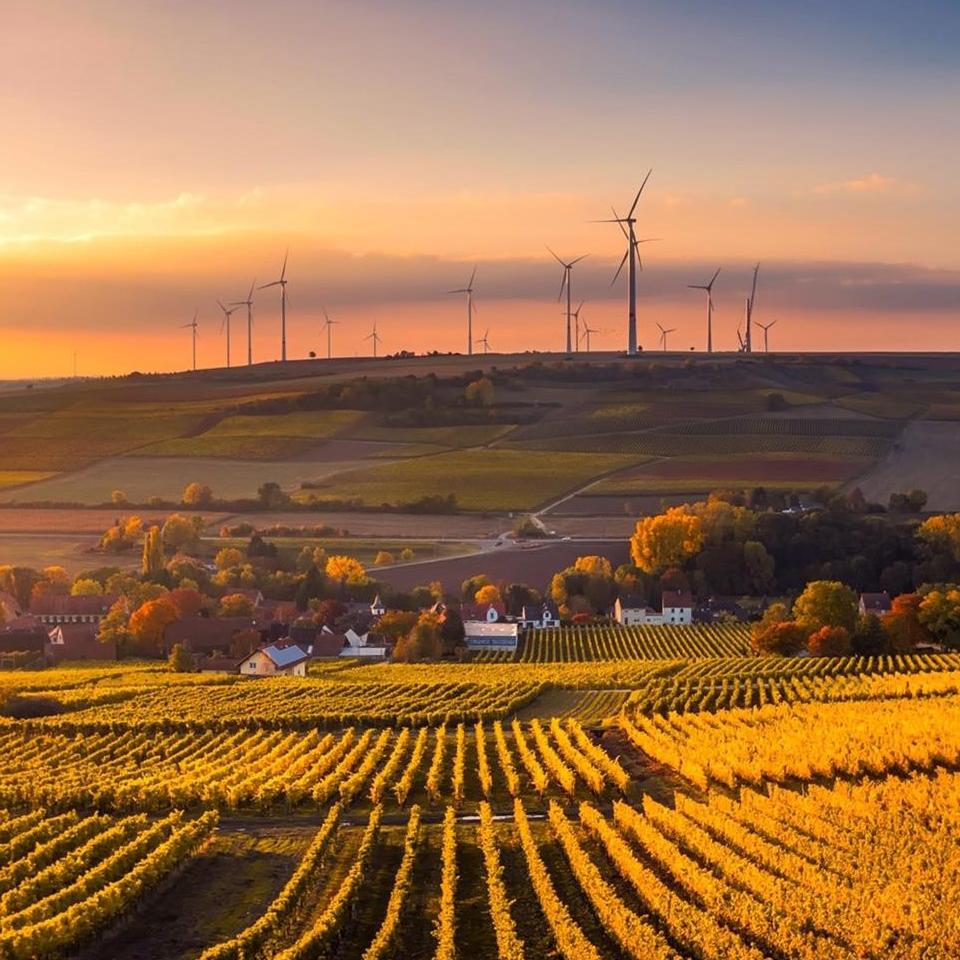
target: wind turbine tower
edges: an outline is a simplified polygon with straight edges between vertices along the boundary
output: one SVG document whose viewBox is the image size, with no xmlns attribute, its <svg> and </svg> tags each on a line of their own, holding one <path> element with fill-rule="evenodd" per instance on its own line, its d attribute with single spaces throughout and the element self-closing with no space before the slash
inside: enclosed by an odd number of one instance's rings
<svg viewBox="0 0 960 960">
<path fill-rule="evenodd" d="M 242 306 L 246 306 L 247 310 L 247 362 L 248 366 L 252 366 L 252 315 L 253 295 L 256 285 L 256 279 L 254 279 L 249 290 L 248 297 L 244 300 L 231 302 L 229 306 L 233 307 Z"/>
<path fill-rule="evenodd" d="M 221 327 L 221 333 L 226 332 L 226 364 L 227 368 L 231 368 L 231 316 L 237 307 L 226 307 L 218 298 L 217 303 L 224 315 Z"/>
<path fill-rule="evenodd" d="M 670 333 L 675 332 L 676 328 L 663 328 L 662 325 L 657 322 L 657 326 L 661 332 L 660 342 L 662 350 L 665 352 L 667 351 L 667 335 Z"/>
<path fill-rule="evenodd" d="M 287 249 L 284 258 L 280 277 L 276 280 L 263 285 L 258 289 L 265 289 L 270 287 L 279 286 L 281 293 L 281 362 L 287 361 L 286 335 L 286 311 L 287 301 L 286 288 L 287 280 L 285 275 L 289 250 Z"/>
<path fill-rule="evenodd" d="M 374 322 L 371 334 L 364 338 L 366 340 L 372 340 L 373 344 L 373 357 L 377 358 L 378 354 L 377 351 L 378 345 L 381 339 L 377 330 L 377 323 L 375 320 Z"/>
<path fill-rule="evenodd" d="M 322 307 L 322 311 L 324 315 L 325 321 L 322 329 L 326 331 L 327 337 L 327 360 L 332 359 L 332 327 L 340 322 L 331 319 L 325 307 Z"/>
<path fill-rule="evenodd" d="M 557 298 L 559 303 L 566 289 L 566 352 L 569 356 L 573 351 L 573 344 L 571 323 L 573 316 L 571 301 L 571 276 L 573 266 L 589 255 L 582 255 L 568 262 L 560 258 L 551 248 L 546 247 L 551 254 L 563 268 L 561 286 Z"/>
<path fill-rule="evenodd" d="M 474 306 L 473 303 L 473 284 L 477 270 L 475 265 L 468 284 L 463 288 L 447 291 L 450 294 L 466 294 L 467 316 L 467 356 L 473 355 L 472 323 Z"/>
<path fill-rule="evenodd" d="M 614 215 L 613 220 L 596 221 L 618 223 L 627 236 L 627 249 L 625 257 L 628 263 L 628 337 L 627 354 L 635 355 L 637 350 L 636 298 L 637 278 L 637 240 L 635 231 L 636 221 L 634 214 L 641 195 L 652 173 L 652 168 L 644 179 L 625 218 Z"/>
<path fill-rule="evenodd" d="M 712 288 L 722 268 L 718 268 L 709 283 L 701 285 L 688 285 L 688 288 L 702 290 L 706 292 L 707 296 L 707 353 L 713 353 L 712 340 L 712 314 L 714 307 L 714 303 L 712 299 Z"/>
<path fill-rule="evenodd" d="M 196 357 L 196 348 L 198 321 L 198 310 L 195 310 L 194 316 L 191 322 L 181 326 L 181 329 L 192 328 L 192 368 L 195 372 L 197 368 Z"/>
<path fill-rule="evenodd" d="M 771 327 L 776 324 L 777 320 L 773 320 L 767 324 L 758 323 L 757 325 L 764 331 L 764 352 L 768 354 L 769 350 L 768 332 Z"/>
<path fill-rule="evenodd" d="M 760 266 L 759 261 L 754 268 L 751 293 L 747 301 L 746 310 L 746 328 L 745 335 L 743 339 L 743 350 L 748 353 L 752 352 L 752 320 L 755 301 L 758 273 Z"/>
</svg>

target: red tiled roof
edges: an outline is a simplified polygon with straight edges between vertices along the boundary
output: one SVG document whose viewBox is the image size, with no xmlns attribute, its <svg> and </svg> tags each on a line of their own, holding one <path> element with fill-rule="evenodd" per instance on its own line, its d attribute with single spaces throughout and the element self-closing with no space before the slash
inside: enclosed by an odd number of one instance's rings
<svg viewBox="0 0 960 960">
<path fill-rule="evenodd" d="M 686 591 L 675 591 L 670 590 L 662 592 L 662 607 L 665 608 L 692 608 L 692 597 L 690 593 Z"/>
<path fill-rule="evenodd" d="M 78 616 L 105 615 L 117 599 L 117 595 L 83 595 L 79 596 L 59 595 L 42 595 L 33 601 L 29 612 L 36 616 Z"/>
<path fill-rule="evenodd" d="M 163 639 L 168 650 L 178 642 L 194 652 L 217 650 L 228 652 L 235 636 L 244 631 L 257 629 L 251 617 L 234 617 L 216 618 L 194 617 L 172 622 L 166 629 Z"/>
</svg>

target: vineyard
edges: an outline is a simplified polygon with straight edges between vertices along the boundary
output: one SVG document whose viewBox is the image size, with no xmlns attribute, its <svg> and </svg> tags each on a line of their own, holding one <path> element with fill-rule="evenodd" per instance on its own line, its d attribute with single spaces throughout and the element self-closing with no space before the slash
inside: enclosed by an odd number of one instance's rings
<svg viewBox="0 0 960 960">
<path fill-rule="evenodd" d="M 583 628 L 535 633 L 533 648 L 544 661 L 438 664 L 317 664 L 311 678 L 244 681 L 225 675 L 175 675 L 144 664 L 2 674 L 0 694 L 59 700 L 62 713 L 0 723 L 0 960 L 63 958 L 130 960 L 451 960 L 471 958 L 720 960 L 923 959 L 957 956 L 958 863 L 955 842 L 960 816 L 960 654 L 788 659 L 744 657 L 742 630 Z M 687 647 L 664 647 L 672 635 Z"/>
</svg>

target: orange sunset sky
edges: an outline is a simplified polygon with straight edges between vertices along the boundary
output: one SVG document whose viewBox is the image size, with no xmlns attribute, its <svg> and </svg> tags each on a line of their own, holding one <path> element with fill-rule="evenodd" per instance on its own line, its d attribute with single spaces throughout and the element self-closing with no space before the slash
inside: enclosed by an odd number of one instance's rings
<svg viewBox="0 0 960 960">
<path fill-rule="evenodd" d="M 705 2 L 402 2 L 192 2 L 5 0 L 0 41 L 0 379 L 70 374 L 75 351 L 80 374 L 183 369 L 190 361 L 189 331 L 178 328 L 200 310 L 199 364 L 212 367 L 225 361 L 217 300 L 242 297 L 253 278 L 274 280 L 289 244 L 289 355 L 326 352 L 319 331 L 323 305 L 337 321 L 333 350 L 342 356 L 369 352 L 364 339 L 376 319 L 385 350 L 464 349 L 464 303 L 444 291 L 463 284 L 478 264 L 476 332 L 496 350 L 561 349 L 565 322 L 556 298 L 561 272 L 544 247 L 570 257 L 591 254 L 574 272 L 574 294 L 601 350 L 625 345 L 625 285 L 609 285 L 623 248 L 616 225 L 590 223 L 628 205 L 648 167 L 654 171 L 639 207 L 639 235 L 663 239 L 644 246 L 639 308 L 640 343 L 655 348 L 654 321 L 676 328 L 670 347 L 704 349 L 704 301 L 685 284 L 705 282 L 717 267 L 715 338 L 720 349 L 733 349 L 753 261 L 762 261 L 756 312 L 776 349 L 958 349 L 960 345 L 960 192 L 955 165 L 960 146 L 960 9 L 955 2 Z M 279 299 L 267 289 L 255 303 L 255 360 L 275 359 L 279 350 Z M 246 349 L 236 313 L 234 363 Z"/>
</svg>

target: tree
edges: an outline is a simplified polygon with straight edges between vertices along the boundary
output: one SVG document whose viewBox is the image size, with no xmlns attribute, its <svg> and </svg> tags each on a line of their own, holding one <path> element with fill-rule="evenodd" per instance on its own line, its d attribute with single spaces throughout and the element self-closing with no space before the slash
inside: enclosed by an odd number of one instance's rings
<svg viewBox="0 0 960 960">
<path fill-rule="evenodd" d="M 924 521 L 917 530 L 917 536 L 932 548 L 950 554 L 954 560 L 960 562 L 960 513 L 933 516 Z"/>
<path fill-rule="evenodd" d="M 743 546 L 744 567 L 749 586 L 749 592 L 757 594 L 764 593 L 772 589 L 775 583 L 774 577 L 775 561 L 762 542 L 748 539 Z"/>
<path fill-rule="evenodd" d="M 366 572 L 363 566 L 356 558 L 345 555 L 332 555 L 327 558 L 325 573 L 331 579 L 342 583 L 360 583 L 366 580 Z"/>
<path fill-rule="evenodd" d="M 174 645 L 168 658 L 169 669 L 173 672 L 182 673 L 194 671 L 194 661 L 192 656 L 180 642 Z"/>
<path fill-rule="evenodd" d="M 439 659 L 442 653 L 442 647 L 440 637 L 440 625 L 437 617 L 431 613 L 425 613 L 420 615 L 416 623 L 407 635 L 401 638 L 394 648 L 393 655 L 394 659 L 404 662 L 412 663 Z"/>
<path fill-rule="evenodd" d="M 176 552 L 190 552 L 196 549 L 202 524 L 202 520 L 199 529 L 196 522 L 199 518 L 188 518 L 176 513 L 167 517 L 162 529 L 162 541 L 164 546 Z"/>
<path fill-rule="evenodd" d="M 290 496 L 284 492 L 278 483 L 269 481 L 260 485 L 258 489 L 258 498 L 260 502 L 265 508 L 274 509 L 284 506 L 290 503 Z"/>
<path fill-rule="evenodd" d="M 130 616 L 128 628 L 132 639 L 137 649 L 141 654 L 155 656 L 161 652 L 164 633 L 167 627 L 178 619 L 177 609 L 167 597 L 163 596 L 145 603 Z"/>
<path fill-rule="evenodd" d="M 687 513 L 683 507 L 674 507 L 661 514 L 640 519 L 630 542 L 632 559 L 637 567 L 647 573 L 659 573 L 669 567 L 679 566 L 699 551 L 703 544 L 703 533 L 700 518 Z"/>
<path fill-rule="evenodd" d="M 208 506 L 213 502 L 214 498 L 212 490 L 209 485 L 195 481 L 187 485 L 183 492 L 181 500 L 184 505 L 199 507 L 204 507 Z"/>
<path fill-rule="evenodd" d="M 879 618 L 873 614 L 867 613 L 858 618 L 857 627 L 852 638 L 852 653 L 861 656 L 877 656 L 886 653 L 888 649 L 888 643 Z"/>
<path fill-rule="evenodd" d="M 401 561 L 406 562 L 413 560 L 415 555 L 413 550 L 408 547 L 404 547 L 400 554 Z"/>
<path fill-rule="evenodd" d="M 147 532 L 144 538 L 141 571 L 144 576 L 152 577 L 164 572 L 164 555 L 160 528 L 154 524 Z"/>
<path fill-rule="evenodd" d="M 298 586 L 295 595 L 295 602 L 298 610 L 303 611 L 307 610 L 311 602 L 322 597 L 326 591 L 324 578 L 316 566 L 311 566 Z"/>
<path fill-rule="evenodd" d="M 377 627 L 377 632 L 383 636 L 389 644 L 395 645 L 404 637 L 410 634 L 419 619 L 419 614 L 414 611 L 389 610 L 381 617 Z"/>
<path fill-rule="evenodd" d="M 760 620 L 751 626 L 751 646 L 756 655 L 777 655 L 788 656 L 796 654 L 803 648 L 807 635 L 797 623 L 789 619 L 789 611 L 784 603 L 774 603 L 768 606 Z"/>
<path fill-rule="evenodd" d="M 850 655 L 852 648 L 852 641 L 851 632 L 843 626 L 823 626 L 810 635 L 807 642 L 807 648 L 811 656 L 841 657 Z"/>
<path fill-rule="evenodd" d="M 333 627 L 339 618 L 343 616 L 347 611 L 347 607 L 342 603 L 334 599 L 326 599 L 317 602 L 313 609 L 315 622 L 321 627 L 325 626 L 329 628 Z"/>
<path fill-rule="evenodd" d="M 477 591 L 474 596 L 475 603 L 482 606 L 495 605 L 503 602 L 499 588 L 493 584 L 486 584 Z"/>
<path fill-rule="evenodd" d="M 954 648 L 960 647 L 960 588 L 952 584 L 948 584 L 932 589 L 925 593 L 919 606 L 918 615 L 919 621 L 937 641 Z"/>
<path fill-rule="evenodd" d="M 900 653 L 912 651 L 918 644 L 930 639 L 926 628 L 920 619 L 920 612 L 923 599 L 918 593 L 904 593 L 893 598 L 890 611 L 883 616 L 881 624 L 889 646 L 895 652 Z"/>
<path fill-rule="evenodd" d="M 218 612 L 218 616 L 223 617 L 252 617 L 254 610 L 254 605 L 252 600 L 244 594 L 236 593 L 224 596 L 220 601 Z"/>
<path fill-rule="evenodd" d="M 611 563 L 607 558 L 595 555 L 577 557 L 572 568 L 576 571 L 590 575 L 611 578 L 613 575 L 613 569 Z"/>
<path fill-rule="evenodd" d="M 103 595 L 103 586 L 99 581 L 91 579 L 76 579 L 70 589 L 70 596 L 92 596 Z"/>
<path fill-rule="evenodd" d="M 181 587 L 169 592 L 168 598 L 177 610 L 180 619 L 189 619 L 197 616 L 204 607 L 204 597 L 197 589 Z"/>
<path fill-rule="evenodd" d="M 478 574 L 468 578 L 461 583 L 461 597 L 463 601 L 469 602 L 473 602 L 477 592 L 483 587 L 492 583 L 489 577 L 484 574 Z"/>
<path fill-rule="evenodd" d="M 124 656 L 129 649 L 131 637 L 128 627 L 129 618 L 125 599 L 121 598 L 116 601 L 98 624 L 97 641 L 103 644 L 112 644 L 116 647 L 118 657 Z"/>
<path fill-rule="evenodd" d="M 474 405 L 488 407 L 492 405 L 494 401 L 495 389 L 491 380 L 486 377 L 482 377 L 466 385 L 464 396 L 467 402 Z"/>
<path fill-rule="evenodd" d="M 391 552 L 384 550 L 379 550 L 375 557 L 374 564 L 377 566 L 392 565 L 395 561 L 394 555 Z"/>
<path fill-rule="evenodd" d="M 222 571 L 228 570 L 242 566 L 244 562 L 244 556 L 241 550 L 235 547 L 224 547 L 219 550 L 215 556 L 214 561 L 217 570 Z"/>
<path fill-rule="evenodd" d="M 858 598 L 854 591 L 839 581 L 818 580 L 810 582 L 794 603 L 793 610 L 794 619 L 810 634 L 825 626 L 845 628 L 850 635 L 856 628 L 858 612 Z"/>
<path fill-rule="evenodd" d="M 112 491 L 111 496 L 111 503 L 118 505 L 128 504 L 128 498 L 125 491 L 117 489 Z"/>
<path fill-rule="evenodd" d="M 457 655 L 459 651 L 465 647 L 465 631 L 463 621 L 459 612 L 453 609 L 448 609 L 443 616 L 440 626 L 440 637 L 444 654 L 450 654 Z"/>
</svg>

